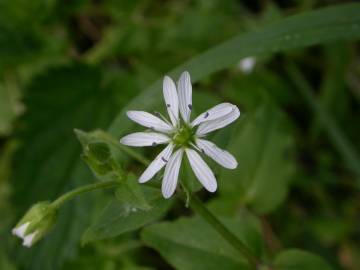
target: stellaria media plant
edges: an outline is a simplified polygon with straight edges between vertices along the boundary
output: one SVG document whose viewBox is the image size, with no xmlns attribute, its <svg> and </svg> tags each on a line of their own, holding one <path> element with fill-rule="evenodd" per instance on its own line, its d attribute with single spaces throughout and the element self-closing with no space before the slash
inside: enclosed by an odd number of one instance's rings
<svg viewBox="0 0 360 270">
<path fill-rule="evenodd" d="M 41 38 L 28 50 L 21 50 L 29 36 L 32 45 L 33 28 L 12 29 L 10 20 L 5 26 L 5 56 L 11 60 L 10 66 L 4 62 L 4 70 L 10 75 L 3 78 L 1 90 L 26 87 L 26 91 L 22 91 L 26 117 L 14 125 L 21 134 L 10 181 L 13 194 L 11 213 L 21 211 L 35 201 L 49 198 L 68 188 L 94 180 L 78 159 L 76 144 L 72 145 L 70 129 L 76 128 L 92 129 L 109 127 L 108 133 L 83 132 L 84 137 L 91 138 L 91 142 L 82 142 L 84 160 L 92 170 L 97 181 L 66 193 L 55 201 L 35 204 L 14 227 L 13 234 L 22 238 L 23 246 L 32 247 L 50 231 L 57 219 L 57 210 L 62 203 L 83 192 L 110 187 L 116 188 L 116 196 L 112 193 L 104 194 L 112 208 L 87 228 L 93 235 L 86 242 L 119 236 L 125 232 L 135 231 L 128 240 L 149 247 L 131 252 L 130 259 L 135 264 L 144 262 L 143 258 L 158 252 L 167 263 L 177 269 L 287 269 L 329 269 L 315 254 L 285 247 L 295 244 L 310 231 L 315 236 L 306 245 L 311 250 L 312 245 L 336 264 L 356 268 L 356 244 L 347 239 L 356 239 L 352 228 L 355 221 L 353 215 L 344 215 L 340 204 L 334 202 L 335 215 L 328 216 L 326 210 L 322 216 L 308 208 L 302 199 L 292 198 L 285 204 L 285 199 L 295 175 L 297 184 L 301 178 L 314 178 L 317 189 L 328 191 L 328 182 L 320 176 L 333 177 L 343 187 L 343 178 L 350 195 L 356 187 L 351 181 L 349 171 L 359 176 L 359 159 L 356 149 L 336 121 L 342 103 L 321 102 L 330 90 L 332 98 L 338 92 L 346 104 L 353 103 L 351 93 L 343 90 L 357 90 L 352 80 L 344 82 L 344 75 L 355 76 L 353 48 L 349 42 L 360 38 L 360 5 L 355 3 L 304 11 L 303 4 L 295 5 L 289 10 L 276 9 L 278 15 L 273 22 L 261 23 L 261 18 L 273 10 L 273 6 L 267 5 L 259 12 L 231 13 L 244 19 L 247 15 L 258 26 L 253 29 L 239 23 L 238 17 L 233 17 L 225 24 L 221 23 L 235 6 L 232 2 L 225 9 L 221 1 L 211 1 L 211 5 L 182 5 L 180 13 L 178 8 L 170 8 L 175 14 L 164 12 L 166 20 L 142 17 L 141 23 L 124 29 L 131 41 L 120 47 L 108 46 L 108 37 L 116 42 L 124 36 L 118 31 L 106 31 L 118 25 L 118 16 L 100 14 L 112 19 L 104 25 L 99 19 L 93 25 L 104 29 L 105 39 L 94 38 L 93 49 L 81 54 L 83 61 L 73 63 L 73 54 L 68 54 L 68 61 L 42 68 L 41 76 L 26 76 L 30 83 L 22 84 L 23 76 L 11 76 L 25 65 L 31 69 L 39 61 L 39 57 L 23 57 L 32 53 L 37 56 L 43 51 L 50 57 L 49 51 Z M 205 147 L 200 148 L 199 141 L 206 139 L 197 133 L 202 123 L 191 126 L 192 121 L 185 122 L 178 110 L 178 123 L 173 123 L 174 116 L 172 110 L 168 121 L 155 114 L 161 120 L 175 129 L 170 132 L 151 129 L 147 133 L 160 133 L 171 139 L 158 147 L 172 145 L 171 155 L 138 175 L 133 174 L 151 164 L 140 152 L 119 143 L 120 136 L 130 133 L 130 121 L 123 119 L 129 110 L 155 107 L 160 101 L 162 78 L 142 91 L 133 94 L 139 82 L 171 66 L 173 70 L 168 73 L 177 77 L 183 69 L 191 71 L 193 82 L 206 78 L 221 70 L 221 94 L 233 102 L 239 102 L 249 112 L 243 124 L 232 135 L 228 145 L 242 166 L 234 170 L 224 170 L 221 176 L 221 188 L 216 195 L 200 192 L 211 199 L 205 203 L 211 210 L 211 214 L 187 185 L 188 178 L 186 174 L 178 178 L 185 182 L 169 199 L 163 199 L 159 185 L 152 180 L 151 173 L 164 179 L 161 171 L 167 167 L 172 156 L 182 149 L 181 156 L 187 156 L 190 149 L 202 158 L 206 156 Z M 59 215 L 59 223 L 50 238 L 30 251 L 16 250 L 15 263 L 19 268 L 46 269 L 74 259 L 73 255 L 81 232 L 80 226 L 88 223 L 97 206 L 104 200 L 93 201 L 89 204 L 80 202 L 68 211 L 64 209 Z M 298 150 L 295 143 L 305 137 L 329 136 L 319 149 L 304 147 Z M 297 109 L 303 110 L 307 104 L 314 114 L 315 133 L 303 128 L 303 118 L 299 119 Z M 293 214 L 293 205 L 305 210 L 307 228 L 289 236 L 286 232 L 299 226 L 299 217 Z M 183 198 L 191 198 L 189 205 L 197 214 L 183 217 L 183 205 L 172 203 L 179 198 Z M 196 51 L 205 49 L 207 45 L 231 35 L 239 26 L 242 30 L 240 34 L 200 54 Z M 348 230 L 340 235 L 328 235 L 328 218 L 335 221 L 331 229 L 347 224 Z M 314 154 L 311 172 L 307 170 L 308 165 L 290 155 L 302 155 L 304 150 L 308 154 Z M 195 21 L 198 27 L 188 36 L 183 27 L 174 27 L 174 22 L 183 22 L 182 18 L 186 18 L 187 25 Z M 127 196 L 129 182 L 146 199 L 146 203 L 133 200 L 134 193 Z M 328 162 L 316 159 L 325 147 L 333 145 L 334 149 L 325 153 L 335 156 Z M 316 62 L 327 63 L 315 72 L 318 76 L 302 76 L 302 69 L 316 68 Z M 209 35 L 209 28 L 220 23 L 223 36 Z M 302 185 L 294 185 L 295 191 L 305 191 L 307 199 L 316 193 Z M 85 265 L 92 267 L 96 255 L 103 256 L 102 248 L 97 248 Z M 323 52 L 316 56 L 300 49 L 314 45 Z M 130 258 L 111 251 L 119 264 Z M 11 30 L 20 30 L 20 42 L 14 42 Z M 160 46 L 141 46 L 150 44 L 156 31 Z M 174 62 L 191 55 L 190 59 L 176 67 Z M 83 29 L 75 29 L 73 37 L 78 38 L 78 31 L 83 36 Z M 329 238 L 334 247 L 332 252 L 327 252 Z M 216 185 L 203 185 L 210 191 L 217 189 Z M 141 4 L 135 13 L 142 14 L 145 6 Z M 246 256 L 253 267 L 243 266 Z M 296 58 L 286 52 L 298 49 Z M 157 60 L 165 53 L 170 57 L 164 61 Z M 6 123 L 15 122 L 5 112 Z M 327 200 L 337 202 L 338 197 L 328 196 Z M 356 114 L 345 106 L 350 118 Z M 328 173 L 332 164 L 337 168 L 336 172 Z M 111 143 L 98 134 L 111 136 Z M 195 102 L 187 107 L 197 109 L 199 104 Z M 356 128 L 348 134 L 356 139 Z M 342 244 L 345 238 L 347 244 L 343 261 L 344 250 Z M 344 170 L 340 168 L 339 158 L 343 159 Z M 154 260 L 154 268 L 164 265 Z M 121 111 L 108 127 L 117 110 Z M 312 112 L 300 111 L 310 118 Z M 118 246 L 118 240 L 106 242 Z M 68 39 L 70 43 L 76 47 L 78 43 Z M 278 226 L 271 231 L 273 221 Z M 206 24 L 201 23 L 202 17 L 206 18 Z M 133 30 L 137 39 L 131 39 Z M 251 230 L 245 224 L 250 220 Z M 204 97 L 214 97 L 205 92 Z M 158 220 L 165 216 L 165 223 Z M 66 228 L 61 220 L 67 220 Z M 274 57 L 281 52 L 282 58 Z M 207 16 L 202 16 L 205 7 Z M 211 215 L 212 210 L 219 218 Z M 122 88 L 115 87 L 121 82 Z M 140 163 L 132 162 L 131 157 Z"/>
<path fill-rule="evenodd" d="M 181 75 L 176 87 L 171 77 L 165 76 L 163 83 L 163 93 L 170 121 L 158 113 L 154 115 L 143 111 L 128 111 L 127 116 L 134 121 L 150 129 L 149 131 L 133 133 L 121 138 L 120 142 L 125 145 L 138 147 L 147 146 L 155 146 L 161 144 L 168 144 L 149 165 L 138 180 L 141 184 L 151 180 L 166 164 L 162 185 L 162 196 L 167 199 L 171 197 L 176 189 L 182 158 L 185 152 L 196 177 L 208 192 L 215 192 L 217 188 L 217 183 L 213 172 L 200 156 L 200 154 L 206 155 L 222 166 L 229 169 L 235 169 L 238 164 L 235 158 L 228 152 L 218 147 L 213 143 L 204 139 L 209 133 L 222 128 L 233 122 L 241 115 L 237 106 L 229 103 L 220 103 L 201 114 L 192 121 L 190 119 L 192 108 L 192 87 L 189 73 L 185 71 Z M 119 186 L 124 184 L 123 178 L 113 180 L 103 181 L 83 186 L 64 194 L 51 203 L 47 201 L 45 211 L 42 203 L 35 204 L 13 229 L 13 234 L 23 239 L 23 246 L 30 247 L 46 235 L 56 222 L 56 215 L 49 216 L 47 212 L 56 213 L 63 203 L 83 193 L 95 190 Z M 191 208 L 201 216 L 221 235 L 235 248 L 245 256 L 252 265 L 259 265 L 260 262 L 245 245 L 214 216 L 206 208 L 196 196 L 187 194 L 191 197 Z M 41 215 L 33 215 L 34 209 L 40 210 Z"/>
</svg>

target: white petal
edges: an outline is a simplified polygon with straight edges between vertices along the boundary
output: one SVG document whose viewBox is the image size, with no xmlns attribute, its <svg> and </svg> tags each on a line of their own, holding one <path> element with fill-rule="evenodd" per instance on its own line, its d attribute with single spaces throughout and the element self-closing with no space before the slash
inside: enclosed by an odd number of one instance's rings
<svg viewBox="0 0 360 270">
<path fill-rule="evenodd" d="M 179 102 L 175 84 L 171 78 L 167 76 L 165 76 L 163 82 L 163 93 L 168 113 L 172 123 L 175 126 L 177 124 L 179 116 Z"/>
<path fill-rule="evenodd" d="M 215 192 L 217 188 L 217 184 L 216 179 L 212 171 L 195 150 L 190 149 L 186 149 L 186 153 L 189 160 L 189 162 L 194 172 L 194 173 L 202 185 L 210 192 Z"/>
<path fill-rule="evenodd" d="M 191 83 L 190 74 L 186 71 L 182 73 L 178 82 L 178 90 L 179 100 L 180 112 L 184 121 L 187 123 L 189 122 L 192 108 L 192 87 Z"/>
<path fill-rule="evenodd" d="M 33 232 L 33 233 L 26 236 L 23 241 L 23 246 L 27 247 L 31 247 L 33 243 L 33 240 L 35 236 L 37 233 L 37 231 Z"/>
<path fill-rule="evenodd" d="M 157 172 L 163 168 L 168 161 L 172 153 L 174 146 L 174 145 L 170 143 L 151 163 L 143 173 L 140 177 L 139 180 L 140 183 L 144 183 L 150 180 Z"/>
<path fill-rule="evenodd" d="M 138 147 L 147 146 L 155 146 L 158 144 L 162 144 L 166 143 L 170 141 L 169 137 L 163 134 L 151 132 L 137 132 L 125 136 L 125 137 L 121 138 L 120 143 L 124 144 L 125 145 Z"/>
<path fill-rule="evenodd" d="M 171 197 L 174 192 L 176 188 L 179 174 L 179 171 L 181 164 L 183 153 L 183 149 L 179 149 L 171 156 L 166 166 L 162 183 L 162 193 L 164 197 L 166 199 Z"/>
<path fill-rule="evenodd" d="M 238 164 L 235 158 L 228 152 L 218 147 L 213 143 L 209 141 L 201 139 L 196 139 L 196 143 L 198 148 L 199 148 L 207 155 L 219 164 L 224 167 L 230 169 L 234 169 L 236 168 Z"/>
<path fill-rule="evenodd" d="M 139 124 L 146 127 L 151 128 L 157 131 L 168 133 L 172 131 L 173 127 L 165 122 L 161 119 L 147 112 L 143 111 L 127 111 L 127 115 L 130 119 Z"/>
<path fill-rule="evenodd" d="M 213 131 L 224 127 L 228 125 L 234 121 L 240 116 L 240 112 L 237 106 L 233 104 L 233 109 L 231 112 L 224 116 L 214 120 L 205 122 L 200 124 L 200 125 L 196 132 L 196 135 L 201 136 L 203 136 Z"/>
<path fill-rule="evenodd" d="M 23 238 L 25 234 L 27 228 L 29 224 L 29 222 L 27 222 L 18 227 L 13 229 L 12 232 L 12 234 L 17 236 L 21 238 Z"/>
<path fill-rule="evenodd" d="M 198 116 L 191 124 L 192 128 L 193 127 L 203 122 L 208 121 L 214 120 L 223 116 L 229 113 L 233 110 L 233 105 L 229 103 L 222 103 L 215 106 L 203 113 Z"/>
</svg>

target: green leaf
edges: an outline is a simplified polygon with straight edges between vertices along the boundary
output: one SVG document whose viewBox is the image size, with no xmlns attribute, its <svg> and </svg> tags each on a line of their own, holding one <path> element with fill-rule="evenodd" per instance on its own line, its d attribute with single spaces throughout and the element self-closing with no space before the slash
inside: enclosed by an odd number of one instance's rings
<svg viewBox="0 0 360 270">
<path fill-rule="evenodd" d="M 98 180 L 106 181 L 117 180 L 122 183 L 116 191 L 116 196 L 120 202 L 124 203 L 143 210 L 148 210 L 151 208 L 146 199 L 135 175 L 131 174 L 126 175 L 120 164 L 124 152 L 136 157 L 141 160 L 145 160 L 142 156 L 133 151 L 129 148 L 123 146 L 108 134 L 100 130 L 96 130 L 91 132 L 85 132 L 77 129 L 75 132 L 83 148 L 83 152 L 82 156 Z"/>
<path fill-rule="evenodd" d="M 84 132 L 76 128 L 75 132 L 83 148 L 83 158 L 89 166 L 97 178 L 101 180 L 112 180 L 121 179 L 124 173 L 120 164 L 126 162 L 129 156 L 147 166 L 150 162 L 140 154 L 128 147 L 121 144 L 107 133 L 101 130 L 97 130 L 89 132 Z"/>
<path fill-rule="evenodd" d="M 35 23 L 39 22 L 51 13 L 55 5 L 57 0 L 36 0 L 32 1 L 20 0 L 15 0 L 11 1 L 5 1 L 0 3 L 0 17 L 6 21 L 11 22 L 14 24 L 21 24 L 25 25 L 30 22 Z M 33 16 L 30 14 L 38 14 L 38 16 Z"/>
<path fill-rule="evenodd" d="M 332 143 L 336 148 L 341 155 L 346 166 L 356 175 L 357 185 L 359 188 L 360 184 L 360 156 L 356 148 L 348 138 L 345 133 L 337 124 L 332 117 L 317 99 L 317 98 L 313 92 L 311 86 L 298 69 L 293 63 L 289 63 L 287 72 L 297 88 L 321 124 L 326 132 L 328 137 Z"/>
<path fill-rule="evenodd" d="M 13 207 L 10 200 L 12 191 L 12 187 L 11 185 L 10 178 L 12 166 L 12 159 L 15 152 L 18 146 L 17 142 L 13 141 L 8 141 L 7 145 L 4 145 L 1 151 L 0 160 L 0 218 L 1 222 L 0 227 L 0 237 L 4 238 L 8 235 L 9 231 L 9 226 L 13 223 L 13 219 L 15 215 Z M 0 255 L 1 253 L 1 247 L 0 249 Z"/>
<path fill-rule="evenodd" d="M 265 102 L 263 100 L 270 100 L 275 103 L 280 105 L 281 107 L 290 105 L 296 97 L 291 91 L 292 90 L 283 78 L 281 73 L 275 70 L 264 69 L 259 71 L 254 71 L 253 73 L 249 74 L 240 75 L 230 80 L 225 81 L 223 88 L 223 91 L 225 98 L 230 99 L 246 111 L 254 111 Z"/>
<path fill-rule="evenodd" d="M 152 188 L 142 185 L 142 191 L 145 195 L 146 199 L 149 203 L 151 207 L 150 209 L 144 210 L 144 206 L 138 207 L 138 202 L 132 205 L 133 201 L 120 202 L 119 200 L 113 200 L 104 210 L 101 216 L 96 220 L 94 224 L 87 229 L 82 238 L 82 243 L 86 243 L 102 239 L 118 236 L 124 233 L 138 229 L 145 225 L 155 221 L 163 216 L 171 206 L 172 202 L 171 200 L 165 200 L 162 196 L 158 188 Z"/>
<path fill-rule="evenodd" d="M 0 269 L 5 270 L 16 270 L 16 268 L 9 260 L 5 253 L 1 248 L 0 250 Z"/>
<path fill-rule="evenodd" d="M 277 21 L 272 24 L 264 26 L 256 31 L 251 32 L 239 35 L 193 58 L 168 73 L 176 79 L 182 71 L 188 70 L 192 77 L 192 81 L 195 82 L 217 71 L 233 66 L 241 59 L 248 56 L 255 56 L 269 53 L 273 53 L 307 47 L 313 45 L 342 40 L 355 40 L 360 38 L 360 4 L 354 3 L 325 8 L 296 15 Z M 162 77 L 139 95 L 122 110 L 112 124 L 109 130 L 112 135 L 116 136 L 120 136 L 130 129 L 132 125 L 126 117 L 126 111 L 132 108 L 140 108 L 143 110 L 152 109 L 162 101 L 159 98 L 160 91 L 162 84 Z"/>
<path fill-rule="evenodd" d="M 0 136 L 7 135 L 12 131 L 12 124 L 18 114 L 19 114 L 21 106 L 19 100 L 20 95 L 18 87 L 15 87 L 11 81 L 5 81 L 2 83 L 0 83 Z"/>
<path fill-rule="evenodd" d="M 282 113 L 272 105 L 264 105 L 258 109 L 255 113 L 245 116 L 243 122 L 238 131 L 234 136 L 228 147 L 239 162 L 239 167 L 235 170 L 224 170 L 219 185 L 219 190 L 223 196 L 234 198 L 235 204 L 241 202 L 249 205 L 259 213 L 266 213 L 271 211 L 279 205 L 284 199 L 287 193 L 290 178 L 293 172 L 294 164 L 289 155 L 293 143 L 292 138 L 286 130 L 287 123 Z"/>
<path fill-rule="evenodd" d="M 318 269 L 325 270 L 330 270 L 332 269 L 327 262 L 317 255 L 313 254 L 309 252 L 295 249 L 290 249 L 282 252 L 278 254 L 274 262 L 275 269 L 282 270 L 320 270 Z"/>
<path fill-rule="evenodd" d="M 143 191 L 143 187 L 139 182 L 138 184 L 138 179 L 135 175 L 131 174 L 129 174 L 122 185 L 116 190 L 116 198 L 121 202 L 125 204 L 128 204 L 138 209 L 143 210 L 149 210 L 152 208 L 151 207 L 146 199 Z"/>
<path fill-rule="evenodd" d="M 117 146 L 118 142 L 117 142 L 104 132 L 100 130 L 90 132 L 86 132 L 76 129 L 75 132 L 83 148 L 83 152 L 82 157 L 88 165 L 96 177 L 100 180 L 108 181 L 113 180 L 120 180 L 124 177 L 124 173 L 118 161 L 117 162 L 117 157 L 121 155 Z"/>
<path fill-rule="evenodd" d="M 334 245 L 339 242 L 340 242 L 344 239 L 349 235 L 351 235 L 352 231 L 356 229 L 356 225 L 350 222 L 342 217 L 333 217 L 335 216 L 328 217 L 324 217 L 317 214 L 314 218 L 309 218 L 307 222 L 309 227 L 311 230 L 314 237 L 323 243 L 329 246 Z"/>
<path fill-rule="evenodd" d="M 31 58 L 41 52 L 43 48 L 43 42 L 38 34 L 34 33 L 28 29 L 27 30 L 21 27 L 10 25 L 6 22 L 4 22 L 0 17 L 0 57 L 1 61 L 0 66 L 0 73 L 3 68 L 21 63 Z"/>
<path fill-rule="evenodd" d="M 102 87 L 102 73 L 98 68 L 77 64 L 73 64 L 51 69 L 35 77 L 27 89 L 24 101 L 27 111 L 17 124 L 17 138 L 21 145 L 15 155 L 13 163 L 13 172 L 11 180 L 13 184 L 13 202 L 18 211 L 16 215 L 21 216 L 34 202 L 54 199 L 66 191 L 90 182 L 93 178 L 90 172 L 79 158 L 80 154 L 80 146 L 73 133 L 73 128 L 91 129 L 95 127 L 105 128 L 116 110 L 114 91 Z M 62 264 L 63 260 L 75 254 L 80 238 L 80 234 L 91 218 L 92 208 L 97 200 L 90 200 L 90 196 L 83 196 L 61 208 L 57 224 L 51 234 L 31 249 L 23 249 L 16 238 L 10 238 L 17 241 L 18 250 L 16 260 L 23 268 L 40 270 L 49 269 L 56 269 Z"/>
<path fill-rule="evenodd" d="M 138 266 L 137 259 L 140 257 L 135 253 L 144 245 L 139 241 L 134 239 L 134 233 L 129 233 L 110 241 L 102 241 L 92 245 L 88 245 L 81 248 L 78 255 L 73 259 L 65 263 L 62 269 L 65 270 L 104 270 L 131 269 L 130 265 L 134 267 L 133 269 L 144 270 L 146 268 L 134 268 Z M 145 270 L 150 270 L 153 268 L 148 268 Z"/>
<path fill-rule="evenodd" d="M 53 10 L 56 0 L 36 0 L 32 1 L 20 0 L 16 0 L 12 1 L 0 1 L 0 57 L 1 61 L 0 65 L 0 69 L 15 66 L 24 63 L 28 60 L 35 60 L 39 61 L 39 56 L 46 52 L 49 48 L 50 43 L 47 43 L 49 36 L 47 36 L 39 30 L 38 26 L 41 21 L 48 16 Z M 57 39 L 53 35 L 52 38 Z M 37 14 L 37 16 L 32 15 Z"/>
<path fill-rule="evenodd" d="M 108 134 L 100 130 L 96 130 L 91 132 L 86 132 L 76 129 L 75 132 L 83 148 L 83 152 L 82 156 L 98 180 L 106 181 L 117 180 L 122 183 L 116 191 L 116 196 L 120 202 L 126 203 L 143 210 L 149 210 L 150 206 L 146 200 L 135 175 L 131 174 L 125 175 L 126 174 L 121 167 L 120 162 L 124 153 L 128 153 L 142 160 L 145 160 L 142 156 L 133 151 L 129 148 L 123 146 Z"/>
<path fill-rule="evenodd" d="M 245 260 L 238 251 L 231 246 L 210 226 L 198 217 L 193 218 L 181 218 L 173 222 L 164 222 L 150 226 L 142 230 L 141 236 L 145 244 L 157 250 L 174 268 L 186 270 L 191 269 L 196 269 L 217 270 L 221 264 L 221 269 L 249 269 Z M 261 256 L 263 243 L 261 238 L 259 225 L 256 219 L 248 213 L 242 212 L 239 218 L 224 218 L 220 220 L 259 256 Z"/>
</svg>

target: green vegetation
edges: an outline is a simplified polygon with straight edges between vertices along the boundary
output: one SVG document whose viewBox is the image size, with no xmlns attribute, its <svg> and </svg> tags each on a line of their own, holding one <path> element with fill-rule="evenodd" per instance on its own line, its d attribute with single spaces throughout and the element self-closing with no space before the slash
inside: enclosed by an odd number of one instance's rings
<svg viewBox="0 0 360 270">
<path fill-rule="evenodd" d="M 202 0 L 170 1 L 80 0 L 69 1 L 51 0 L 13 0 L 0 2 L 0 270 L 66 270 L 225 269 L 247 269 L 275 270 L 360 269 L 360 234 L 359 227 L 360 205 L 360 56 L 359 52 L 360 26 L 360 5 L 357 1 L 301 0 L 288 1 Z M 205 192 L 186 161 L 181 168 L 181 185 L 174 196 L 166 200 L 161 195 L 162 171 L 150 182 L 141 185 L 136 180 L 162 148 L 130 148 L 119 143 L 122 136 L 141 129 L 126 117 L 127 110 L 157 111 L 166 116 L 162 87 L 163 76 L 167 75 L 176 80 L 185 69 L 190 72 L 193 85 L 193 118 L 218 103 L 231 102 L 240 108 L 241 116 L 231 127 L 214 132 L 209 136 L 217 145 L 233 154 L 239 164 L 235 170 L 223 169 L 209 158 L 205 160 L 214 171 L 218 182 L 218 190 L 214 193 Z M 42 224 L 41 232 L 32 248 L 23 247 L 19 238 L 10 233 L 20 220 L 31 223 L 31 234 Z M 192 138 L 194 132 L 186 129 L 176 140 L 180 144 Z M 52 218 L 32 206 L 45 201 Z M 243 58 L 254 60 L 254 67 L 246 68 Z M 22 218 L 30 208 L 35 213 Z"/>
</svg>

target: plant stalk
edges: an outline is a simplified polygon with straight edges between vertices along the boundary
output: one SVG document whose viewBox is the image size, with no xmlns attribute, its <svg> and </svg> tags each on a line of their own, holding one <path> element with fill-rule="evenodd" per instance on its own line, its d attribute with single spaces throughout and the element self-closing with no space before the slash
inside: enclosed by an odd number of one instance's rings
<svg viewBox="0 0 360 270">
<path fill-rule="evenodd" d="M 256 270 L 261 264 L 260 259 L 256 257 L 242 241 L 238 237 L 225 227 L 217 217 L 213 215 L 195 195 L 191 195 L 190 207 L 206 221 L 210 225 L 231 245 L 243 255 Z M 100 182 L 83 186 L 75 189 L 64 194 L 52 202 L 52 206 L 58 209 L 62 204 L 74 198 L 79 195 L 96 190 L 114 187 L 121 183 L 117 180 L 112 181 Z M 186 200 L 184 196 L 181 196 L 183 200 Z"/>
<path fill-rule="evenodd" d="M 119 180 L 113 180 L 111 181 L 98 182 L 96 183 L 90 184 L 77 188 L 66 193 L 62 195 L 54 201 L 52 202 L 52 206 L 56 208 L 58 208 L 65 202 L 72 199 L 77 196 L 84 193 L 100 189 L 110 188 L 116 186 L 120 184 Z"/>
<path fill-rule="evenodd" d="M 196 196 L 192 194 L 190 202 L 190 207 L 198 214 L 211 226 L 231 245 L 243 255 L 256 270 L 262 263 L 259 258 L 257 258 L 241 240 L 233 233 L 225 227 L 221 221 L 208 210 L 205 206 Z M 186 198 L 182 197 L 184 200 Z"/>
</svg>

